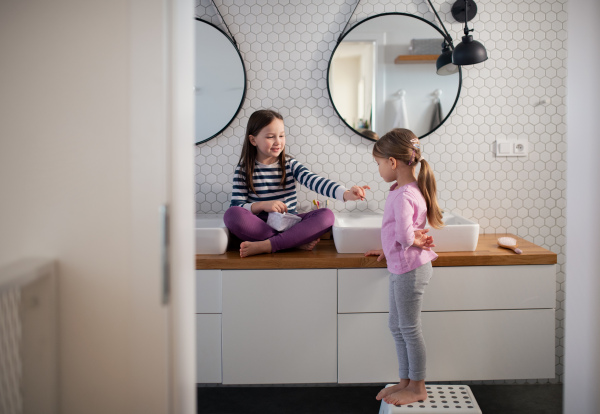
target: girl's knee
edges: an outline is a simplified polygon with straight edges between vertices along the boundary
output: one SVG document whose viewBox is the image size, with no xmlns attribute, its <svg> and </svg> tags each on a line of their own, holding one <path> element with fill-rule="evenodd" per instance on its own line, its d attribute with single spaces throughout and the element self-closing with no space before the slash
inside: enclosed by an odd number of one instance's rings
<svg viewBox="0 0 600 414">
<path fill-rule="evenodd" d="M 335 221 L 335 216 L 332 210 L 331 210 L 327 208 L 322 208 L 324 209 L 319 209 L 315 211 L 319 212 L 319 217 L 324 226 L 329 227 L 333 226 L 333 225 Z"/>
<path fill-rule="evenodd" d="M 242 207 L 236 206 L 232 206 L 227 209 L 224 214 L 223 220 L 226 227 L 230 228 L 236 225 L 236 223 L 239 223 L 242 216 L 247 210 Z"/>
</svg>

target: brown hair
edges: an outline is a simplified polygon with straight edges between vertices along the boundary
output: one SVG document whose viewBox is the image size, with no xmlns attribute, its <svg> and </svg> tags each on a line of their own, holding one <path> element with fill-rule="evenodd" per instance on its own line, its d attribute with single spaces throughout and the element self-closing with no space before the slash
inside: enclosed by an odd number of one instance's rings
<svg viewBox="0 0 600 414">
<path fill-rule="evenodd" d="M 377 157 L 388 159 L 390 157 L 394 158 L 398 161 L 410 166 L 415 166 L 419 161 L 421 165 L 417 180 L 418 186 L 425 199 L 427 210 L 427 218 L 430 226 L 437 229 L 444 226 L 442 219 L 442 213 L 437 201 L 435 177 L 429 163 L 422 158 L 420 146 L 418 138 L 413 132 L 407 129 L 396 128 L 382 136 L 379 140 L 375 142 L 373 149 L 373 155 Z"/>
<path fill-rule="evenodd" d="M 252 145 L 249 138 L 250 135 L 257 136 L 263 128 L 267 126 L 276 119 L 283 121 L 282 115 L 275 111 L 271 110 L 258 110 L 251 115 L 248 121 L 242 150 L 238 164 L 245 172 L 246 176 L 246 187 L 256 194 L 253 182 L 253 175 L 257 154 L 257 150 L 256 146 Z M 279 163 L 282 173 L 280 185 L 283 187 L 285 184 L 286 176 L 285 161 L 286 157 L 285 146 L 279 156 Z"/>
</svg>

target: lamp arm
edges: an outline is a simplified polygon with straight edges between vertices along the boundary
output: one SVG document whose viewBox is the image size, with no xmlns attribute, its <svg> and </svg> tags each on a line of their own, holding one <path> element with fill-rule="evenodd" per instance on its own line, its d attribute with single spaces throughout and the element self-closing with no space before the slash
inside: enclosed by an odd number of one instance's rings
<svg viewBox="0 0 600 414">
<path fill-rule="evenodd" d="M 467 36 L 470 34 L 468 33 L 473 31 L 473 29 L 469 30 L 468 27 L 468 17 L 469 5 L 469 1 L 467 0 L 465 0 L 465 20 L 464 35 Z"/>
<path fill-rule="evenodd" d="M 433 6 L 431 2 L 431 0 L 427 0 L 430 6 L 441 25 L 445 33 L 444 38 L 445 41 L 450 45 L 453 50 L 454 47 L 452 38 L 444 25 L 436 10 Z"/>
</svg>

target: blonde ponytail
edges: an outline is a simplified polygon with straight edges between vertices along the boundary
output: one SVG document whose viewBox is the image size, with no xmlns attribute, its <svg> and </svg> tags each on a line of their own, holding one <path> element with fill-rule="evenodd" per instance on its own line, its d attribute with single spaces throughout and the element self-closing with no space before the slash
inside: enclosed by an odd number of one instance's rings
<svg viewBox="0 0 600 414">
<path fill-rule="evenodd" d="M 421 158 L 420 162 L 421 164 L 417 180 L 418 187 L 423 195 L 427 206 L 427 218 L 430 226 L 436 229 L 442 228 L 444 224 L 442 220 L 442 213 L 437 200 L 437 189 L 435 177 L 431 168 L 425 159 Z"/>
</svg>

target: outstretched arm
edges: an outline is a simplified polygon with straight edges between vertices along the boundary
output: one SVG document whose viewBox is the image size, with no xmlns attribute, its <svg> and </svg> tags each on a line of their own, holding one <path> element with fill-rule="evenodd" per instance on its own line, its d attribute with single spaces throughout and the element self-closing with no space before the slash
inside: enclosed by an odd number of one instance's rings
<svg viewBox="0 0 600 414">
<path fill-rule="evenodd" d="M 365 201 L 366 199 L 366 189 L 370 189 L 371 188 L 367 185 L 363 186 L 359 186 L 355 185 L 356 186 L 352 186 L 350 190 L 347 190 L 344 194 L 344 201 L 355 200 L 359 200 Z"/>
</svg>

